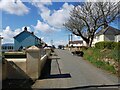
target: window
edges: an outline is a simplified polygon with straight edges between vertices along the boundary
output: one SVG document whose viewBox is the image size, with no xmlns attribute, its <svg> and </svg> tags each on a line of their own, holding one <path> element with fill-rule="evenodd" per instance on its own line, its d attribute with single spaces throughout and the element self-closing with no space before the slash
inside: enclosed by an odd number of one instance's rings
<svg viewBox="0 0 120 90">
<path fill-rule="evenodd" d="M 13 46 L 10 48 L 13 49 Z"/>
<path fill-rule="evenodd" d="M 6 45 L 4 48 L 5 49 L 7 49 Z"/>
<path fill-rule="evenodd" d="M 2 49 L 4 49 L 4 46 L 2 46 Z"/>
</svg>

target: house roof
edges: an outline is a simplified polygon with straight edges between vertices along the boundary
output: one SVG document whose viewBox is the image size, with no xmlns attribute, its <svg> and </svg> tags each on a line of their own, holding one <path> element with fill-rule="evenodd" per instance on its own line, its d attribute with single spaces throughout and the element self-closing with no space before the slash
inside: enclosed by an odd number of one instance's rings
<svg viewBox="0 0 120 90">
<path fill-rule="evenodd" d="M 35 36 L 33 32 L 30 32 L 26 30 L 24 30 L 24 31 L 13 37 L 14 38 L 18 37 L 20 35 L 25 32 L 28 33 L 37 38 L 40 39 L 41 38 L 36 37 L 38 36 Z"/>
<path fill-rule="evenodd" d="M 25 31 L 23 31 L 17 35 L 12 38 L 14 38 L 18 37 L 20 35 L 25 32 L 28 33 L 41 41 L 41 42 L 47 44 L 45 42 L 40 39 L 42 38 L 38 38 L 38 37 L 34 35 L 34 32 L 31 32 L 27 31 L 27 28 L 25 26 L 24 30 Z"/>
<path fill-rule="evenodd" d="M 120 34 L 120 30 L 110 26 L 106 27 L 108 28 L 103 29 L 96 33 L 96 37 L 98 35 L 104 34 L 105 35 L 119 35 Z"/>
<path fill-rule="evenodd" d="M 75 41 L 69 41 L 69 44 L 82 44 L 84 42 L 82 40 L 79 40 Z"/>
</svg>

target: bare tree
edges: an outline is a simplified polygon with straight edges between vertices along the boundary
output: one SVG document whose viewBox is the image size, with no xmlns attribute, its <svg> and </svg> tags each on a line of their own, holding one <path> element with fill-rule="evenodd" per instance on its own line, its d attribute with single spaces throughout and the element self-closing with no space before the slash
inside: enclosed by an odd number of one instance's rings
<svg viewBox="0 0 120 90">
<path fill-rule="evenodd" d="M 82 36 L 81 37 L 86 43 L 88 47 L 91 47 L 92 42 L 95 34 L 98 29 L 102 27 L 106 28 L 109 24 L 110 23 L 114 21 L 118 16 L 119 18 L 120 12 L 120 11 L 118 7 L 120 4 L 120 2 L 86 2 L 81 5 L 79 5 L 74 7 L 74 8 L 70 13 L 70 18 L 68 20 L 64 25 L 66 28 L 74 34 L 78 36 Z"/>
</svg>

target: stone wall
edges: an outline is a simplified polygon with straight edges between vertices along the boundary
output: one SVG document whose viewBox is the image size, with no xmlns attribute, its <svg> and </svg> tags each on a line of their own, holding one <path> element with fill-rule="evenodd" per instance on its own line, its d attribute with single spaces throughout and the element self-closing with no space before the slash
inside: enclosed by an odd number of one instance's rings
<svg viewBox="0 0 120 90">
<path fill-rule="evenodd" d="M 116 72 L 118 73 L 119 71 L 119 62 L 118 62 L 111 58 L 106 57 L 106 58 L 97 59 L 103 61 L 104 62 L 109 64 L 109 65 L 114 67 Z"/>
</svg>

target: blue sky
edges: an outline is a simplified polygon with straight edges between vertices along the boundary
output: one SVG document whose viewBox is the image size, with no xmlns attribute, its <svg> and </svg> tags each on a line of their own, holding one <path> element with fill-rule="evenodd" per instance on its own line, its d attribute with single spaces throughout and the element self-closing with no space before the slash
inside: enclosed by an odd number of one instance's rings
<svg viewBox="0 0 120 90">
<path fill-rule="evenodd" d="M 10 3 L 6 5 L 8 5 L 8 7 L 4 8 L 2 12 L 2 33 L 4 37 L 3 43 L 13 43 L 13 39 L 12 37 L 16 35 L 22 31 L 23 31 L 24 26 L 27 26 L 29 30 L 29 31 L 33 31 L 35 34 L 37 36 L 41 38 L 46 42 L 49 44 L 50 44 L 51 39 L 55 45 L 63 44 L 67 44 L 68 42 L 68 35 L 70 32 L 65 29 L 62 25 L 64 23 L 65 19 L 67 19 L 69 15 L 68 15 L 71 10 L 72 10 L 73 6 L 74 5 L 77 3 L 73 2 L 52 2 L 46 3 L 48 2 L 41 3 L 31 2 L 20 2 L 22 3 L 18 6 L 21 8 L 16 8 L 17 12 L 15 11 L 14 7 L 10 6 L 9 5 L 11 2 Z M 80 38 L 75 36 L 74 36 L 76 40 Z M 19 1 L 21 0 L 17 0 Z M 9 8 L 11 9 L 8 9 Z"/>
<path fill-rule="evenodd" d="M 53 40 L 53 41 L 56 46 L 60 44 L 67 44 L 68 42 L 68 34 L 70 34 L 70 32 L 66 30 L 63 26 L 63 24 L 67 19 L 69 16 L 69 14 L 72 9 L 77 3 L 75 2 L 42 2 L 44 3 L 38 2 L 21 2 L 20 0 L 16 0 L 19 2 L 14 3 L 13 1 L 15 0 L 10 0 L 10 2 L 7 2 L 7 0 L 2 0 L 4 1 L 0 2 L 0 9 L 2 6 L 2 26 L 1 33 L 0 33 L 4 38 L 3 43 L 13 43 L 13 37 L 19 33 L 22 32 L 24 27 L 27 26 L 29 31 L 33 31 L 35 34 L 37 36 L 43 39 L 46 43 L 50 44 L 50 41 Z M 74 36 L 73 39 L 75 40 L 79 40 L 80 38 L 76 36 Z M 118 27 L 119 26 L 115 23 L 111 24 L 116 27 Z"/>
</svg>

